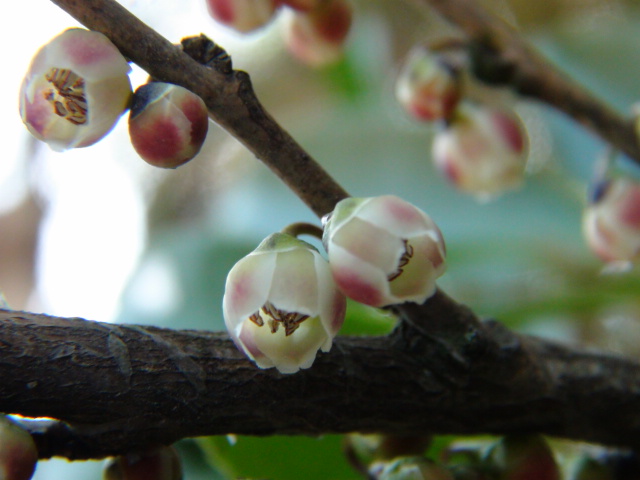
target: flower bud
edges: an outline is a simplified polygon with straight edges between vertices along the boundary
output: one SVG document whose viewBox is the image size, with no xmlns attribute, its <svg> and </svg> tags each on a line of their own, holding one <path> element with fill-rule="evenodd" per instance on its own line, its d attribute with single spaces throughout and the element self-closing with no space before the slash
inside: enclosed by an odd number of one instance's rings
<svg viewBox="0 0 640 480">
<path fill-rule="evenodd" d="M 183 477 L 181 461 L 177 452 L 173 447 L 160 447 L 142 453 L 128 454 L 110 459 L 106 464 L 103 476 L 104 480 L 181 480 Z"/>
<path fill-rule="evenodd" d="M 208 11 L 213 18 L 220 23 L 242 33 L 247 33 L 262 27 L 270 21 L 280 3 L 275 0 L 207 0 Z"/>
<path fill-rule="evenodd" d="M 345 199 L 338 203 L 334 211 L 326 220 L 323 239 L 334 278 L 340 289 L 349 297 L 359 302 L 376 307 L 380 307 L 409 301 L 421 303 L 435 293 L 435 280 L 445 272 L 445 244 L 440 230 L 429 216 L 413 205 L 395 196 L 388 195 L 378 197 Z"/>
<path fill-rule="evenodd" d="M 277 233 L 268 237 L 250 254 L 239 261 L 228 274 L 223 301 L 225 323 L 231 337 L 239 348 L 261 368 L 275 367 L 282 373 L 293 373 L 311 366 L 319 349 L 325 352 L 330 350 L 333 340 L 344 320 L 347 299 L 336 287 L 327 263 L 313 246 L 288 234 Z"/>
<path fill-rule="evenodd" d="M 596 255 L 606 262 L 621 262 L 636 263 L 640 258 L 640 183 L 627 178 L 621 177 L 602 182 L 595 186 L 583 218 L 583 230 L 589 246 Z"/>
<path fill-rule="evenodd" d="M 0 479 L 23 480 L 29 480 L 33 475 L 38 459 L 38 451 L 31 435 L 24 429 L 3 415 L 0 415 Z"/>
<path fill-rule="evenodd" d="M 53 39 L 36 53 L 22 82 L 20 96 L 20 110 L 23 121 L 32 134 L 55 150 L 60 151 L 71 148 L 89 146 L 100 140 L 110 131 L 130 103 L 131 87 L 128 75 L 130 68 L 126 60 L 106 36 L 97 32 L 74 28 L 65 31 Z"/>
<path fill-rule="evenodd" d="M 370 470 L 371 476 L 377 480 L 454 480 L 453 476 L 447 469 L 423 457 L 401 457 L 389 462 L 382 462 L 374 463 Z"/>
<path fill-rule="evenodd" d="M 410 52 L 401 69 L 396 82 L 395 90 L 397 99 L 403 107 L 412 117 L 422 121 L 433 121 L 449 118 L 457 105 L 461 95 L 459 78 L 457 72 L 440 58 L 423 46 L 415 48 Z"/>
<path fill-rule="evenodd" d="M 499 480 L 560 480 L 560 471 L 552 452 L 544 438 L 538 435 L 513 435 L 504 437 L 489 451 L 487 461 Z"/>
<path fill-rule="evenodd" d="M 307 12 L 299 11 L 293 14 L 287 27 L 285 39 L 287 47 L 294 56 L 309 66 L 318 67 L 329 65 L 338 62 L 343 56 L 344 43 L 350 29 L 352 20 L 352 6 L 345 0 L 329 0 L 320 4 L 314 9 Z"/>
<path fill-rule="evenodd" d="M 454 113 L 449 125 L 437 134 L 433 144 L 433 160 L 436 166 L 457 188 L 480 198 L 489 198 L 521 184 L 526 166 L 526 139 L 522 124 L 513 113 L 481 105 L 467 104 L 459 107 Z"/>
<path fill-rule="evenodd" d="M 133 147 L 143 160 L 152 165 L 163 168 L 175 168 L 194 158 L 201 148 L 208 132 L 208 112 L 203 100 L 198 96 L 183 87 L 167 83 L 153 82 L 140 86 L 134 94 L 129 120 L 129 133 Z"/>
</svg>

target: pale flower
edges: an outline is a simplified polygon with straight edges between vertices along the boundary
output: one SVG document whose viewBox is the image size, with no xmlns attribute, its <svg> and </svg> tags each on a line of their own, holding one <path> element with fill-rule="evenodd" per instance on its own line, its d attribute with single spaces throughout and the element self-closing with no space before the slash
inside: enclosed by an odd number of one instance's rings
<svg viewBox="0 0 640 480">
<path fill-rule="evenodd" d="M 640 259 L 640 182 L 634 181 L 628 178 L 620 177 L 600 183 L 594 189 L 590 203 L 585 212 L 583 219 L 583 230 L 589 246 L 595 254 L 607 263 L 630 264 L 637 263 Z"/>
<path fill-rule="evenodd" d="M 421 303 L 435 293 L 435 280 L 445 272 L 445 244 L 440 230 L 428 215 L 413 205 L 395 196 L 387 195 L 367 198 L 349 198 L 339 202 L 333 212 L 326 220 L 323 239 L 334 278 L 340 289 L 349 297 L 364 304 L 379 307 L 405 302 Z"/>
<path fill-rule="evenodd" d="M 228 274 L 223 302 L 223 311 L 227 330 L 238 347 L 261 368 L 275 367 L 282 373 L 292 373 L 311 367 L 318 350 L 329 351 L 333 340 L 344 320 L 346 300 L 343 294 L 337 289 L 326 261 L 314 247 L 288 234 L 277 233 L 268 237 L 251 253 L 239 261 Z"/>
<path fill-rule="evenodd" d="M 241 33 L 247 33 L 256 30 L 270 22 L 276 11 L 280 3 L 275 0 L 206 0 L 209 14 L 217 21 Z"/>
<path fill-rule="evenodd" d="M 20 95 L 20 110 L 23 121 L 34 136 L 48 144 L 53 149 L 59 151 L 77 147 L 84 147 L 94 144 L 108 133 L 128 106 L 131 94 L 131 87 L 128 75 L 130 68 L 126 60 L 106 36 L 98 32 L 74 28 L 66 31 L 54 38 L 37 52 L 22 83 Z"/>
<path fill-rule="evenodd" d="M 522 183 L 526 165 L 527 142 L 524 129 L 520 121 L 514 113 L 493 107 L 468 103 L 457 108 L 446 128 L 437 133 L 432 146 L 434 163 L 457 188 L 485 200 L 517 187 Z"/>
</svg>

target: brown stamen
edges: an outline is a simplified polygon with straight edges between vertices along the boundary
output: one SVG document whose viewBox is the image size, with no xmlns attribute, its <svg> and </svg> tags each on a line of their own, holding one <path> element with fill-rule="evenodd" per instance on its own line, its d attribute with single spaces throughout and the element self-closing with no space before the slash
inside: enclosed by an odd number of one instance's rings
<svg viewBox="0 0 640 480">
<path fill-rule="evenodd" d="M 401 256 L 398 263 L 397 270 L 391 274 L 387 277 L 390 282 L 394 280 L 400 276 L 403 272 L 405 267 L 413 256 L 414 252 L 413 247 L 407 242 L 409 240 L 403 239 L 404 248 L 404 252 Z"/>
<path fill-rule="evenodd" d="M 266 302 L 260 310 L 249 317 L 249 320 L 259 326 L 264 326 L 264 319 L 267 318 L 267 323 L 272 333 L 276 333 L 282 323 L 285 330 L 285 337 L 290 335 L 310 316 L 294 312 L 286 312 L 276 308 L 271 302 Z"/>
<path fill-rule="evenodd" d="M 87 122 L 88 108 L 85 91 L 85 84 L 84 79 L 75 74 L 72 70 L 52 68 L 45 75 L 46 80 L 52 85 L 52 88 L 44 92 L 44 98 L 51 103 L 55 114 L 63 118 L 76 125 L 82 125 Z"/>
</svg>

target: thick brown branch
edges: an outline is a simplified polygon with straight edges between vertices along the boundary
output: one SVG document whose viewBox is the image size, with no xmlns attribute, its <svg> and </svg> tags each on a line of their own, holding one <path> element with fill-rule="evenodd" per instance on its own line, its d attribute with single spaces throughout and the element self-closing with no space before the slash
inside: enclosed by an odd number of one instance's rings
<svg viewBox="0 0 640 480">
<path fill-rule="evenodd" d="M 632 361 L 568 348 L 511 333 L 495 322 L 480 323 L 469 310 L 439 293 L 422 306 L 408 304 L 397 309 L 407 320 L 389 337 L 360 338 L 338 337 L 331 352 L 320 355 L 312 369 L 284 376 L 273 370 L 260 370 L 244 358 L 224 334 L 111 324 L 0 310 L 0 411 L 61 419 L 69 424 L 36 424 L 33 428 L 43 459 L 56 454 L 73 458 L 94 458 L 131 451 L 153 442 L 171 443 L 183 437 L 232 433 L 266 435 L 275 433 L 316 435 L 324 433 L 357 431 L 396 434 L 541 432 L 558 436 L 636 447 L 640 446 L 640 364 Z"/>
<path fill-rule="evenodd" d="M 205 102 L 213 119 L 241 142 L 280 177 L 319 217 L 332 211 L 336 202 L 348 195 L 295 141 L 264 109 L 254 93 L 248 74 L 241 71 L 232 71 L 228 73 L 201 65 L 146 25 L 113 0 L 51 0 L 91 30 L 101 31 L 110 38 L 123 54 L 141 67 L 157 80 L 180 85 L 199 95 Z"/>
<path fill-rule="evenodd" d="M 509 85 L 518 93 L 541 101 L 563 112 L 639 163 L 640 163 L 640 139 L 636 133 L 633 120 L 623 117 L 576 82 L 569 78 L 532 48 L 519 34 L 504 22 L 485 11 L 475 0 L 423 0 L 436 9 L 448 20 L 459 27 L 470 39 L 475 73 L 480 79 L 493 84 Z"/>
</svg>

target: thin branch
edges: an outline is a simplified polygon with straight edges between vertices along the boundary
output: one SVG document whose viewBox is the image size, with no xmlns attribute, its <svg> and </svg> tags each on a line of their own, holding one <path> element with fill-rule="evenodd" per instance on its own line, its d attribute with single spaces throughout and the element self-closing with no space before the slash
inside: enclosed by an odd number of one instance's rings
<svg viewBox="0 0 640 480">
<path fill-rule="evenodd" d="M 205 101 L 212 119 L 232 134 L 271 169 L 320 217 L 332 211 L 335 203 L 349 195 L 295 141 L 264 109 L 254 93 L 249 76 L 243 71 L 230 71 L 226 73 L 221 69 L 208 68 L 196 62 L 185 53 L 139 20 L 114 0 L 51 0 L 90 29 L 101 32 L 108 36 L 121 52 L 157 80 L 180 85 L 196 93 Z"/>
<path fill-rule="evenodd" d="M 55 455 L 72 459 L 95 458 L 133 451 L 147 446 L 149 442 L 169 444 L 181 438 L 217 434 L 298 434 L 313 435 L 359 431 L 402 435 L 540 432 L 557 436 L 632 447 L 640 447 L 640 364 L 633 361 L 564 347 L 530 337 L 515 335 L 494 322 L 480 323 L 469 310 L 439 292 L 423 306 L 407 305 L 398 308 L 407 321 L 388 337 L 338 337 L 331 352 L 318 357 L 312 369 L 284 376 L 273 369 L 261 370 L 244 358 L 225 334 L 99 323 L 83 320 L 0 310 L 0 410 L 32 417 L 53 417 L 67 423 L 49 422 L 29 424 L 44 459 Z"/>
<path fill-rule="evenodd" d="M 439 11 L 447 20 L 456 25 L 464 32 L 470 41 L 474 72 L 479 79 L 495 85 L 509 85 L 519 94 L 541 101 L 561 111 L 627 155 L 637 163 L 640 163 L 640 138 L 636 132 L 633 119 L 622 116 L 582 86 L 564 74 L 530 46 L 516 31 L 500 19 L 493 16 L 473 0 L 422 0 L 427 4 Z"/>
</svg>

